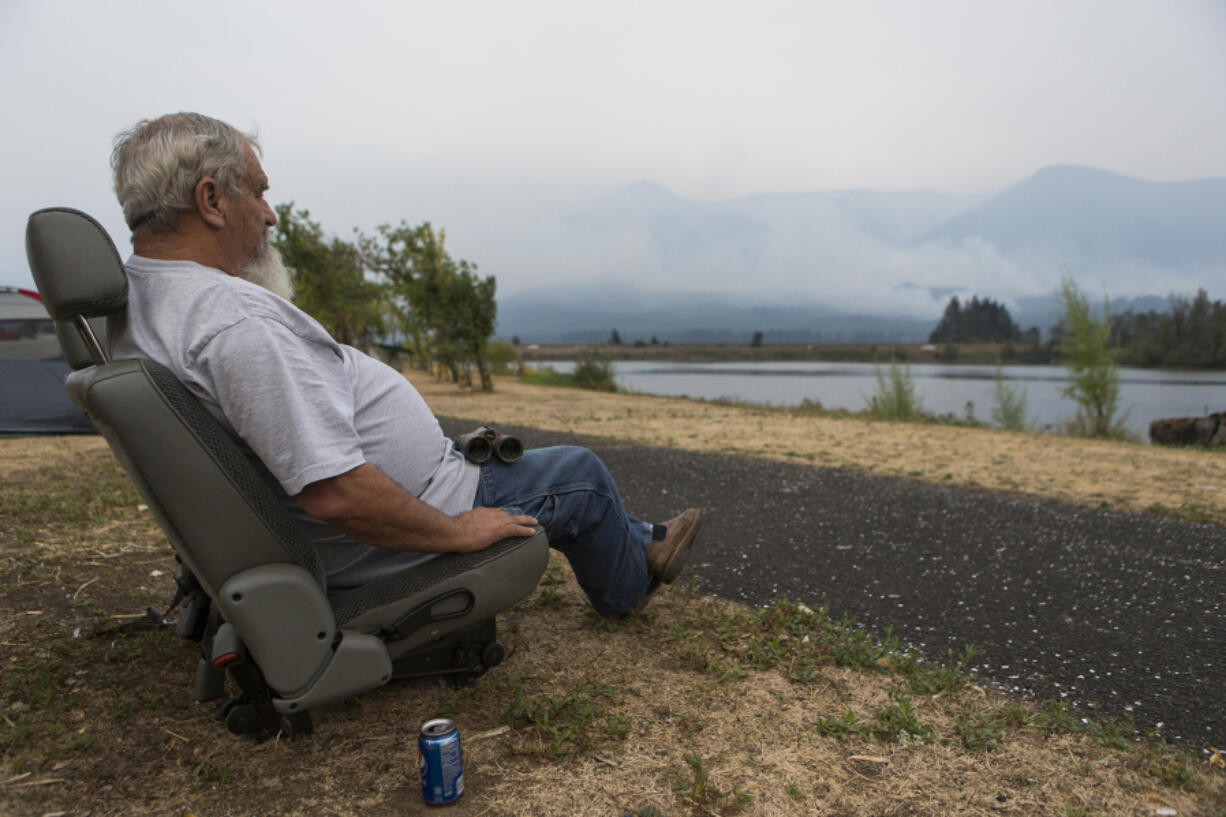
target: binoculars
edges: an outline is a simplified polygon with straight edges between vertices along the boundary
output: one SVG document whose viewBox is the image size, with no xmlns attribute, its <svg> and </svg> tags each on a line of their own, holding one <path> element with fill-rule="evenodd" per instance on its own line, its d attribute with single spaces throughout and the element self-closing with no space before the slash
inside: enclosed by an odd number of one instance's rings
<svg viewBox="0 0 1226 817">
<path fill-rule="evenodd" d="M 491 455 L 506 463 L 513 463 L 522 457 L 523 451 L 522 443 L 515 437 L 503 434 L 488 426 L 482 426 L 457 438 L 456 446 L 471 463 L 481 464 L 487 461 Z"/>
</svg>

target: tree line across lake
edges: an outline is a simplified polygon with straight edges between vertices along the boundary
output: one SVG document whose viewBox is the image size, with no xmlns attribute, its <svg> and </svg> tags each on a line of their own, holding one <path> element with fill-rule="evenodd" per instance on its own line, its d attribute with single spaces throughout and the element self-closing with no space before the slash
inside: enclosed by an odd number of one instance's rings
<svg viewBox="0 0 1226 817">
<path fill-rule="evenodd" d="M 1226 368 L 1226 302 L 1211 300 L 1202 288 L 1194 298 L 1171 295 L 1167 311 L 1127 312 L 1111 316 L 1105 302 L 1102 313 L 1109 330 L 1109 341 L 1118 364 L 1145 367 L 1194 368 Z M 1049 341 L 1042 343 L 1039 327 L 1032 327 L 1024 331 L 1014 323 L 1006 307 L 990 298 L 981 299 L 976 296 L 964 304 L 955 296 L 950 300 L 940 322 L 930 335 L 929 343 L 944 345 L 943 358 L 957 359 L 956 343 L 1005 343 L 1002 358 L 1026 362 L 1051 362 L 1057 358 L 1067 328 L 1061 323 L 1049 329 Z"/>
</svg>

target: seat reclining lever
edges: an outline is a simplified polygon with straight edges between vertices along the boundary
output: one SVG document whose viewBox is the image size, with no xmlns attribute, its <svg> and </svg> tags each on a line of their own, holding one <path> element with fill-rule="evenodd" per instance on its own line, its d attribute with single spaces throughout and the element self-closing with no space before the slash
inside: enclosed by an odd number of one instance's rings
<svg viewBox="0 0 1226 817">
<path fill-rule="evenodd" d="M 380 628 L 377 634 L 386 641 L 395 641 L 408 637 L 430 623 L 461 617 L 471 612 L 475 605 L 475 595 L 466 588 L 457 588 L 430 599 L 399 618 L 390 625 Z M 435 609 L 443 602 L 464 595 L 465 606 L 457 610 L 446 610 L 436 613 Z"/>
</svg>

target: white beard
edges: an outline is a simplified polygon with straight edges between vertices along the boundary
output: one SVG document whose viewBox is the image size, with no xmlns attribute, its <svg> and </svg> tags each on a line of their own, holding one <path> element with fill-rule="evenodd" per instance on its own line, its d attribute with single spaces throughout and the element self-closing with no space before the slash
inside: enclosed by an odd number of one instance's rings
<svg viewBox="0 0 1226 817">
<path fill-rule="evenodd" d="M 249 259 L 239 271 L 239 277 L 264 288 L 287 300 L 292 300 L 293 288 L 289 273 L 282 260 L 280 253 L 266 234 Z"/>
</svg>

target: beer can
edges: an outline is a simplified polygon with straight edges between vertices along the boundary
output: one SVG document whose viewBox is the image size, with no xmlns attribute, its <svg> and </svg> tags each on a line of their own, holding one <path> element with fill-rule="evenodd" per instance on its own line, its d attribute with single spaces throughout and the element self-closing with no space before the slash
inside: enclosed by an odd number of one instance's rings
<svg viewBox="0 0 1226 817">
<path fill-rule="evenodd" d="M 448 719 L 434 719 L 423 724 L 418 740 L 419 762 L 423 798 L 428 805 L 443 805 L 456 801 L 464 792 L 460 735 L 453 722 Z"/>
</svg>

